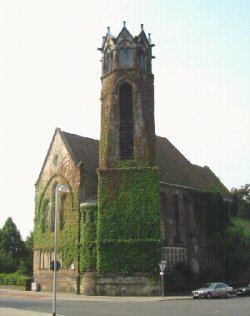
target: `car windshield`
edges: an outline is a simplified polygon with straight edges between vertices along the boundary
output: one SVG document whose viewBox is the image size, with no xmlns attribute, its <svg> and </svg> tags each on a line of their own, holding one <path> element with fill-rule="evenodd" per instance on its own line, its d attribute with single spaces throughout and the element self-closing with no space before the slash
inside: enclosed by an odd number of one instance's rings
<svg viewBox="0 0 250 316">
<path fill-rule="evenodd" d="M 207 283 L 203 285 L 202 288 L 213 288 L 214 287 L 214 283 Z"/>
</svg>

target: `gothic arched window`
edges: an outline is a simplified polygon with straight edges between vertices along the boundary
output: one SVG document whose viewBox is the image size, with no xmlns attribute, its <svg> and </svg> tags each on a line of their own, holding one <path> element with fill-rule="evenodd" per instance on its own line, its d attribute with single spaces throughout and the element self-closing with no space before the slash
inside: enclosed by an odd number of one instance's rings
<svg viewBox="0 0 250 316">
<path fill-rule="evenodd" d="M 59 182 L 54 182 L 52 187 L 51 200 L 51 204 L 50 211 L 48 219 L 49 224 L 49 228 L 50 232 L 53 232 L 55 227 L 55 193 L 56 187 L 58 183 Z"/>
<path fill-rule="evenodd" d="M 119 64 L 120 66 L 125 68 L 129 68 L 133 66 L 133 58 L 132 49 L 129 47 L 121 47 L 119 50 Z"/>
<path fill-rule="evenodd" d="M 112 70 L 113 65 L 112 60 L 112 55 L 113 57 L 112 51 L 108 50 L 105 53 L 104 58 L 103 71 L 104 75 L 111 72 Z"/>
<path fill-rule="evenodd" d="M 162 192 L 160 194 L 161 212 L 162 224 L 163 234 L 164 240 L 167 240 L 167 234 L 169 234 L 168 227 L 168 222 L 167 205 L 167 200 L 166 193 Z"/>
<path fill-rule="evenodd" d="M 44 199 L 42 205 L 40 216 L 40 220 L 41 232 L 44 233 L 47 227 L 47 222 L 49 207 L 49 201 L 48 199 Z"/>
<path fill-rule="evenodd" d="M 134 133 L 133 110 L 132 89 L 131 85 L 125 82 L 120 86 L 119 93 L 119 97 L 120 119 L 120 159 L 134 159 Z"/>
<path fill-rule="evenodd" d="M 150 72 L 150 67 L 149 56 L 146 50 L 141 48 L 140 48 L 138 52 L 138 65 L 140 70 L 142 70 Z"/>
<path fill-rule="evenodd" d="M 65 215 L 66 199 L 67 195 L 64 193 L 62 194 L 61 195 L 60 200 L 60 204 L 59 215 L 58 213 L 59 217 L 59 228 L 61 231 L 64 227 L 65 221 Z"/>
<path fill-rule="evenodd" d="M 179 198 L 176 194 L 173 199 L 173 212 L 175 227 L 175 237 L 178 242 L 180 239 L 180 222 L 179 205 Z"/>
</svg>

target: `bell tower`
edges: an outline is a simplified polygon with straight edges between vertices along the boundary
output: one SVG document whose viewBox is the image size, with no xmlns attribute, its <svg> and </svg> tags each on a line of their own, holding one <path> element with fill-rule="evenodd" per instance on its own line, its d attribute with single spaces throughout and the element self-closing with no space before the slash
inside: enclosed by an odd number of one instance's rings
<svg viewBox="0 0 250 316">
<path fill-rule="evenodd" d="M 102 56 L 102 64 L 101 119 L 101 130 L 98 177 L 98 212 L 97 235 L 97 271 L 104 273 L 113 273 L 118 276 L 125 275 L 130 277 L 126 287 L 126 294 L 137 295 L 132 291 L 130 282 L 136 273 L 151 275 L 158 273 L 158 265 L 161 255 L 160 226 L 160 184 L 158 168 L 155 164 L 155 136 L 154 113 L 154 79 L 151 66 L 152 58 L 152 46 L 150 36 L 146 36 L 142 25 L 138 36 L 133 37 L 127 29 L 124 21 L 124 26 L 116 38 L 112 35 L 109 27 L 100 49 Z M 146 286 L 144 280 L 140 286 Z M 142 293 L 140 287 L 137 294 Z"/>
<path fill-rule="evenodd" d="M 111 168 L 116 168 L 129 161 L 135 166 L 153 166 L 155 163 L 155 136 L 154 113 L 154 79 L 151 65 L 152 57 L 152 46 L 150 36 L 146 37 L 142 24 L 140 35 L 133 37 L 127 29 L 124 21 L 124 26 L 119 34 L 116 38 L 111 34 L 109 26 L 106 36 L 103 39 L 102 47 L 98 49 L 102 52 L 102 81 L 101 104 L 102 108 L 101 117 L 100 163 L 99 165 L 100 169 Z"/>
</svg>

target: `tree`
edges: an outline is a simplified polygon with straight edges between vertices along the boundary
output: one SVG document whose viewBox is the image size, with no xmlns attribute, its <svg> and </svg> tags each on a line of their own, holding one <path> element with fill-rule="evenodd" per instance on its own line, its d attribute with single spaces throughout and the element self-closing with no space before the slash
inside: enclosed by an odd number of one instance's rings
<svg viewBox="0 0 250 316">
<path fill-rule="evenodd" d="M 231 189 L 231 193 L 233 197 L 233 199 L 236 205 L 236 215 L 242 218 L 250 220 L 250 184 L 246 184 L 237 189 L 238 188 L 233 188 Z"/>
<path fill-rule="evenodd" d="M 26 238 L 25 245 L 25 255 L 20 260 L 19 266 L 17 272 L 20 274 L 24 275 L 28 275 L 32 276 L 33 268 L 33 232 L 31 232 L 29 236 Z"/>
<path fill-rule="evenodd" d="M 3 227 L 0 231 L 0 272 L 15 272 L 19 265 L 20 261 L 25 255 L 25 244 L 22 239 L 19 231 L 10 216 L 6 221 Z"/>
</svg>

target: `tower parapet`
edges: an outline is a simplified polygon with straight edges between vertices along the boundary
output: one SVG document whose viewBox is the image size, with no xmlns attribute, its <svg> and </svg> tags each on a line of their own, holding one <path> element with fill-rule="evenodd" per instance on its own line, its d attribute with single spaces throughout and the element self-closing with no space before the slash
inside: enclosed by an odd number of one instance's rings
<svg viewBox="0 0 250 316">
<path fill-rule="evenodd" d="M 152 54 L 152 48 L 155 44 L 151 44 L 150 32 L 147 37 L 144 31 L 143 24 L 141 24 L 141 31 L 138 36 L 133 37 L 126 27 L 124 21 L 124 25 L 121 31 L 117 37 L 113 36 L 110 31 L 110 27 L 107 28 L 107 34 L 103 38 L 102 47 L 98 49 L 103 53 L 102 62 L 102 76 L 105 76 L 119 69 L 136 69 L 151 74 L 152 72 L 151 62 L 154 57 Z"/>
</svg>

